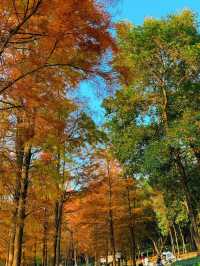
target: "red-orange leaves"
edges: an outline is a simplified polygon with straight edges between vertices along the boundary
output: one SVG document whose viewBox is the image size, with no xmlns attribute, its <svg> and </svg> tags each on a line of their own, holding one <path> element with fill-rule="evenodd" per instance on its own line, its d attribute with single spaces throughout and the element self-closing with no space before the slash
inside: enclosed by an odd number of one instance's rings
<svg viewBox="0 0 200 266">
<path fill-rule="evenodd" d="M 98 68 L 99 62 L 106 49 L 114 47 L 112 38 L 109 33 L 110 21 L 108 14 L 95 1 L 85 0 L 70 0 L 66 1 L 62 0 L 24 1 L 19 0 L 15 1 L 15 6 L 14 8 L 11 0 L 6 2 L 5 6 L 0 8 L 9 10 L 11 23 L 6 23 L 4 17 L 0 17 L 0 21 L 5 28 L 1 37 L 7 40 L 1 48 L 5 66 L 9 63 L 10 73 L 15 73 L 7 77 L 9 81 L 0 91 L 1 94 L 5 92 L 16 83 L 21 87 L 19 81 L 27 82 L 28 76 L 42 75 L 43 79 L 47 79 L 47 72 L 53 68 L 54 72 L 65 75 L 65 83 L 74 85 L 81 80 L 91 75 L 99 74 L 100 70 Z M 17 14 L 24 14 L 24 15 L 17 16 Z M 16 67 L 12 71 L 12 66 Z M 19 72 L 15 69 L 19 67 Z M 79 73 L 79 75 L 74 75 L 74 73 Z M 12 35 L 7 33 L 11 31 Z M 35 12 L 32 11 L 35 7 Z M 67 75 L 64 74 L 67 70 Z M 37 6 L 35 5 L 40 2 Z"/>
<path fill-rule="evenodd" d="M 47 163 L 51 162 L 52 158 L 52 154 L 48 152 L 43 151 L 40 156 L 40 157 L 43 162 L 49 164 Z"/>
</svg>

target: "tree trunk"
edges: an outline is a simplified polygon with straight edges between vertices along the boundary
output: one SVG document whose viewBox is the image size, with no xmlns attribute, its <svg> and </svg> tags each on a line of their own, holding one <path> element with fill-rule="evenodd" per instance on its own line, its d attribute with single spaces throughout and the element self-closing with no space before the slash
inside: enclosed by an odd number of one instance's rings
<svg viewBox="0 0 200 266">
<path fill-rule="evenodd" d="M 29 171 L 31 159 L 31 145 L 29 142 L 30 138 L 32 138 L 34 134 L 34 118 L 33 113 L 29 114 L 23 112 L 17 117 L 16 134 L 15 144 L 16 156 L 16 170 L 17 168 L 16 177 L 15 192 L 14 197 L 15 209 L 13 219 L 13 229 L 15 225 L 15 230 L 13 230 L 14 234 L 14 245 L 11 249 L 10 256 L 10 266 L 21 266 L 22 249 L 24 229 L 25 212 L 27 196 L 29 180 Z"/>
<path fill-rule="evenodd" d="M 170 241 L 171 241 L 172 252 L 175 256 L 175 252 L 174 241 L 172 233 L 171 228 L 169 228 Z"/>
<path fill-rule="evenodd" d="M 94 227 L 94 250 L 95 248 L 94 254 L 95 252 L 94 257 L 94 266 L 98 266 L 98 258 L 97 249 L 98 251 L 97 243 L 98 239 L 97 238 L 97 226 L 95 222 Z"/>
<path fill-rule="evenodd" d="M 13 266 L 20 266 L 21 264 L 22 251 L 23 237 L 24 229 L 25 211 L 25 202 L 26 198 L 23 196 L 21 196 L 20 199 L 18 210 L 18 214 L 17 218 L 18 218 L 16 226 L 16 233 L 14 247 L 14 251 Z"/>
<path fill-rule="evenodd" d="M 188 178 L 183 164 L 181 160 L 181 158 L 179 152 L 176 152 L 176 163 L 180 173 L 181 181 L 183 188 L 185 194 L 188 211 L 188 216 L 189 216 L 192 227 L 193 235 L 196 247 L 198 251 L 199 253 L 200 251 L 200 237 L 199 233 L 196 219 L 193 208 L 192 203 L 192 198 L 188 185 Z"/>
<path fill-rule="evenodd" d="M 190 226 L 190 242 L 191 246 L 190 244 L 191 249 L 189 250 L 193 251 L 197 248 L 196 247 L 194 236 L 194 232 L 191 225 Z"/>
<path fill-rule="evenodd" d="M 116 255 L 115 240 L 114 232 L 113 219 L 113 214 L 111 208 L 109 211 L 109 218 L 110 234 L 110 240 L 112 249 L 113 261 L 113 266 L 116 266 Z"/>
<path fill-rule="evenodd" d="M 56 200 L 55 209 L 55 229 L 54 246 L 54 253 L 53 266 L 59 266 L 60 262 L 60 253 L 61 235 L 62 222 L 63 210 L 63 200 L 62 198 L 57 201 Z"/>
<path fill-rule="evenodd" d="M 106 241 L 106 255 L 105 253 L 106 259 L 106 266 L 108 266 L 108 262 L 109 248 L 109 240 L 107 236 Z"/>
<path fill-rule="evenodd" d="M 161 86 L 162 100 L 163 98 L 162 107 L 162 116 L 163 124 L 164 132 L 166 135 L 168 128 L 168 116 L 167 112 L 168 106 L 168 101 L 167 94 L 166 90 L 164 86 Z"/>
<path fill-rule="evenodd" d="M 21 190 L 22 184 L 21 180 L 22 178 L 23 166 L 24 154 L 25 156 L 23 141 L 21 140 L 22 136 L 21 133 L 21 129 L 17 129 L 16 134 L 16 160 L 17 168 L 15 184 L 14 201 L 14 209 L 12 213 L 11 225 L 10 232 L 10 239 L 9 244 L 8 257 L 7 266 L 12 266 L 13 264 L 14 255 L 16 230 L 17 222 L 18 211 L 19 201 Z M 19 123 L 23 122 L 20 120 L 18 120 L 18 124 Z"/>
<path fill-rule="evenodd" d="M 26 262 L 25 261 L 25 246 L 23 242 L 22 248 L 22 252 L 21 265 L 24 266 L 25 266 Z"/>
<path fill-rule="evenodd" d="M 150 240 L 152 241 L 154 248 L 154 250 L 158 256 L 160 256 L 163 250 L 165 244 L 168 238 L 167 235 L 165 238 L 164 236 L 164 240 L 161 236 L 158 240 L 156 244 L 156 241 L 152 238 L 150 236 Z"/>
<path fill-rule="evenodd" d="M 174 223 L 172 223 L 172 226 L 174 231 L 176 246 L 178 258 L 180 257 L 180 252 L 178 240 L 177 233 Z"/>
<path fill-rule="evenodd" d="M 180 225 L 178 224 L 180 234 L 182 242 L 183 253 L 187 253 L 187 251 L 184 238 Z"/>
<path fill-rule="evenodd" d="M 136 249 L 135 232 L 135 220 L 134 213 L 132 213 L 131 203 L 130 196 L 130 191 L 128 186 L 126 186 L 127 192 L 128 211 L 129 221 L 129 226 L 131 241 L 131 253 L 132 265 L 135 266 L 136 266 Z M 134 209 L 135 207 L 135 198 L 134 200 Z"/>
<path fill-rule="evenodd" d="M 74 262 L 74 266 L 78 266 L 77 259 L 77 251 L 76 246 L 73 238 L 73 248 Z"/>
<path fill-rule="evenodd" d="M 74 248 L 73 231 L 69 230 L 70 234 L 70 241 L 68 246 L 67 244 L 66 251 L 66 266 L 69 265 L 71 266 L 71 262 L 73 261 L 73 254 L 74 250 L 73 250 Z"/>
<path fill-rule="evenodd" d="M 24 223 L 26 215 L 25 210 L 26 212 L 26 204 L 28 188 L 29 180 L 29 172 L 31 157 L 31 147 L 30 145 L 26 145 L 24 149 L 24 158 L 22 174 L 21 179 L 21 190 L 19 196 L 19 202 L 17 212 L 16 232 L 15 237 L 14 247 L 14 251 L 13 266 L 20 266 L 21 264 L 22 253 L 22 249 L 24 230 Z"/>
<path fill-rule="evenodd" d="M 35 239 L 34 250 L 34 265 L 37 266 L 37 242 Z"/>
<path fill-rule="evenodd" d="M 152 244 L 153 242 L 154 249 L 158 257 L 159 254 L 160 256 L 160 252 L 155 240 L 151 238 Z"/>
<path fill-rule="evenodd" d="M 113 219 L 112 202 L 112 183 L 110 173 L 109 164 L 107 168 L 108 174 L 108 180 L 109 196 L 109 209 L 108 216 L 110 231 L 110 240 L 112 249 L 113 261 L 113 266 L 116 266 L 116 252 L 115 241 L 114 228 Z"/>
<path fill-rule="evenodd" d="M 15 240 L 16 228 L 15 218 L 16 219 L 17 208 L 14 214 L 13 214 L 11 227 L 10 230 L 10 236 L 9 243 L 8 252 L 8 256 L 6 264 L 6 266 L 12 266 L 13 262 L 14 252 L 14 244 Z"/>
<path fill-rule="evenodd" d="M 85 256 L 85 265 L 88 266 L 89 266 L 89 258 L 87 254 Z"/>
<path fill-rule="evenodd" d="M 47 248 L 48 248 L 47 245 L 47 241 L 48 227 L 48 223 L 47 210 L 48 209 L 44 208 L 44 215 L 43 230 L 43 243 L 42 258 L 42 266 L 47 266 L 48 255 Z"/>
</svg>

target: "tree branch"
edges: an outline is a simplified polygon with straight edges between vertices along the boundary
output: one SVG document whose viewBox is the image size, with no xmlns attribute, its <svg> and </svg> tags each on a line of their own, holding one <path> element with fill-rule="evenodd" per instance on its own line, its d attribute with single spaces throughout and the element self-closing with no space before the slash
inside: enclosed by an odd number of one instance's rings
<svg viewBox="0 0 200 266">
<path fill-rule="evenodd" d="M 14 80 L 10 82 L 4 87 L 0 90 L 0 94 L 1 94 L 16 83 L 21 80 L 30 75 L 40 71 L 41 70 L 43 70 L 45 68 L 62 67 L 68 67 L 73 69 L 79 72 L 82 72 L 83 75 L 87 75 L 88 73 L 93 74 L 94 74 L 94 71 L 85 69 L 81 67 L 70 64 L 67 64 L 56 63 L 52 64 L 45 64 L 40 66 L 25 73 L 21 75 L 17 78 Z"/>
<path fill-rule="evenodd" d="M 43 0 L 38 0 L 38 1 L 35 7 L 33 7 L 33 9 L 30 13 L 25 16 L 23 20 L 19 23 L 18 24 L 17 26 L 11 29 L 1 48 L 0 51 L 0 56 L 1 56 L 8 44 L 13 36 L 17 34 L 17 33 L 30 18 L 37 12 L 39 8 L 42 3 Z"/>
</svg>

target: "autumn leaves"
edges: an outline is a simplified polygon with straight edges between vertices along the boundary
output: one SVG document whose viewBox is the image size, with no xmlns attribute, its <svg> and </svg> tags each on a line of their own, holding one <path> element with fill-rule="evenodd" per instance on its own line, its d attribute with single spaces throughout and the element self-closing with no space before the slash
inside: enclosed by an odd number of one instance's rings
<svg viewBox="0 0 200 266">
<path fill-rule="evenodd" d="M 96 75 L 100 75 L 102 71 L 99 67 L 101 59 L 106 50 L 112 47 L 112 38 L 109 33 L 110 23 L 108 14 L 94 1 L 49 1 L 45 0 L 31 1 L 13 0 L 15 1 L 1 1 L 0 5 L 1 11 L 1 43 L 0 47 L 1 65 L 1 82 L 0 86 L 1 102 L 1 155 L 3 159 L 1 167 L 2 175 L 2 194 L 11 195 L 13 200 L 8 202 L 9 208 L 5 209 L 10 227 L 4 227 L 4 231 L 8 233 L 3 255 L 7 265 L 22 265 L 23 247 L 26 240 L 24 233 L 28 214 L 35 197 L 40 197 L 42 193 L 34 181 L 38 179 L 36 172 L 39 171 L 45 181 L 50 167 L 55 188 L 55 192 L 50 188 L 49 192 L 54 198 L 55 206 L 59 206 L 54 219 L 59 222 L 55 229 L 54 265 L 59 265 L 60 254 L 59 247 L 60 243 L 59 235 L 61 223 L 59 219 L 66 192 L 61 189 L 69 175 L 65 163 L 70 161 L 68 153 L 78 152 L 83 143 L 82 133 L 88 128 L 81 128 L 81 115 L 77 105 L 67 98 L 66 91 L 74 88 L 80 81 Z M 41 153 L 50 155 L 52 165 L 44 167 L 42 174 L 40 171 L 42 162 L 38 161 Z M 43 216 L 43 210 L 40 205 L 44 205 L 44 198 L 35 211 Z M 91 120 L 85 115 L 87 122 L 92 124 Z M 9 183 L 7 179 L 6 175 L 10 176 Z M 47 263 L 44 256 L 43 264 Z M 51 196 L 47 195 L 45 201 Z M 45 218 L 49 215 L 46 211 Z M 39 189 L 39 195 L 35 192 Z"/>
</svg>

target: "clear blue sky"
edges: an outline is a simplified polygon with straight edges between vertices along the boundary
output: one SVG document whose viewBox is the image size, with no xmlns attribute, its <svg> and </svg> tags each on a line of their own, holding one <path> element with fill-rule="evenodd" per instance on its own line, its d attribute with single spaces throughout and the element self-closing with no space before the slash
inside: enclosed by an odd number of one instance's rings
<svg viewBox="0 0 200 266">
<path fill-rule="evenodd" d="M 198 14 L 200 14 L 200 0 L 118 0 L 121 2 L 117 6 L 112 8 L 112 15 L 114 21 L 127 20 L 133 23 L 138 25 L 143 23 L 145 17 L 152 17 L 159 18 L 164 17 L 169 14 L 179 12 L 185 8 L 191 9 Z M 103 98 L 101 94 L 95 93 L 95 90 L 91 84 L 83 83 L 79 89 L 77 95 L 82 97 L 86 102 L 87 110 L 90 113 L 97 124 L 101 124 L 104 119 L 104 111 L 101 107 L 102 99 Z M 101 91 L 101 88 L 98 89 Z"/>
<path fill-rule="evenodd" d="M 117 10 L 114 10 L 114 19 L 117 20 L 128 20 L 136 24 L 141 24 L 143 21 L 145 17 L 153 17 L 158 18 L 166 16 L 168 14 L 178 12 L 186 8 L 192 9 L 194 11 L 200 14 L 200 1 L 198 0 L 119 0 L 120 2 L 118 5 Z"/>
</svg>

